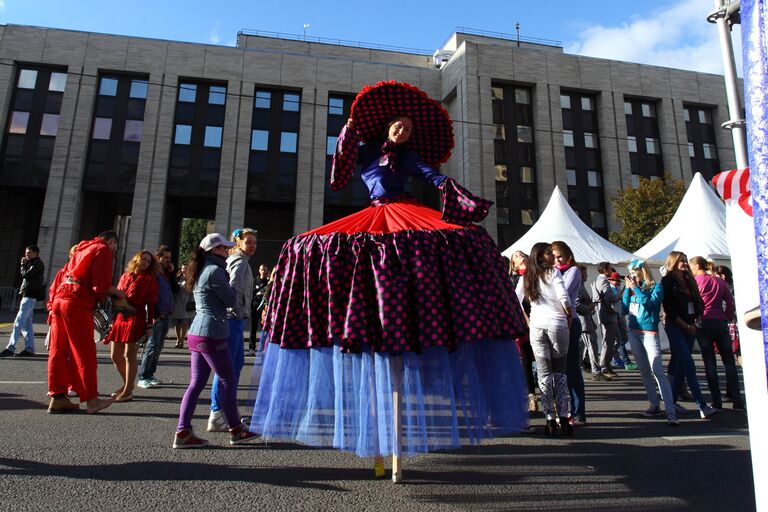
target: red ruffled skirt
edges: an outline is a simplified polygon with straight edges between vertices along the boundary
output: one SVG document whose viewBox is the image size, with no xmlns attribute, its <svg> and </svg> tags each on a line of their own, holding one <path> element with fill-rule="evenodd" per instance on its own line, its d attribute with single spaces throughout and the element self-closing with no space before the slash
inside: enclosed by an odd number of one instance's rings
<svg viewBox="0 0 768 512">
<path fill-rule="evenodd" d="M 420 352 L 429 347 L 444 347 L 453 352 L 461 342 L 515 338 L 526 332 L 523 314 L 496 244 L 482 227 L 472 224 L 465 226 L 444 222 L 438 212 L 409 198 L 366 208 L 359 212 L 292 238 L 285 243 L 278 261 L 276 278 L 270 298 L 265 328 L 271 335 L 271 342 L 286 348 L 329 347 L 339 343 L 343 351 L 357 353 L 367 348 L 376 352 Z"/>
</svg>

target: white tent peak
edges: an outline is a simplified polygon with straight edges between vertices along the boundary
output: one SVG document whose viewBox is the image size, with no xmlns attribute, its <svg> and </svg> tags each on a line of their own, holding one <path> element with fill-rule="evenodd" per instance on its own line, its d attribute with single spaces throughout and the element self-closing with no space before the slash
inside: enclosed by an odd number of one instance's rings
<svg viewBox="0 0 768 512">
<path fill-rule="evenodd" d="M 697 172 L 672 219 L 654 238 L 636 252 L 641 258 L 657 263 L 663 263 L 668 253 L 674 250 L 684 252 L 689 258 L 693 256 L 724 260 L 731 259 L 725 236 L 725 206 L 712 188 L 701 175 Z"/>
<path fill-rule="evenodd" d="M 596 233 L 580 219 L 570 206 L 557 185 L 555 186 L 548 204 L 537 221 L 526 234 L 501 253 L 509 258 L 517 249 L 528 254 L 533 245 L 538 242 L 551 242 L 558 240 L 566 242 L 573 251 L 576 259 L 579 263 L 594 264 L 604 261 L 616 264 L 630 261 L 634 256 L 630 253 L 609 242 Z"/>
</svg>

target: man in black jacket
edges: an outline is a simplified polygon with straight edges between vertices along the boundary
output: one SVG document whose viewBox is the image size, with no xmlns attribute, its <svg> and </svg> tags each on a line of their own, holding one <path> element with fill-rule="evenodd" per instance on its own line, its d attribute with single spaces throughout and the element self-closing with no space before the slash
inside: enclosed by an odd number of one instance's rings
<svg viewBox="0 0 768 512">
<path fill-rule="evenodd" d="M 0 353 L 0 357 L 10 357 L 14 355 L 17 341 L 20 334 L 25 334 L 25 349 L 15 357 L 29 357 L 34 356 L 35 352 L 33 324 L 33 314 L 36 301 L 45 299 L 44 265 L 39 256 L 39 246 L 31 245 L 26 248 L 24 256 L 21 260 L 20 272 L 23 279 L 20 290 L 22 298 L 19 306 L 19 310 L 14 322 L 13 328 L 7 348 Z"/>
</svg>

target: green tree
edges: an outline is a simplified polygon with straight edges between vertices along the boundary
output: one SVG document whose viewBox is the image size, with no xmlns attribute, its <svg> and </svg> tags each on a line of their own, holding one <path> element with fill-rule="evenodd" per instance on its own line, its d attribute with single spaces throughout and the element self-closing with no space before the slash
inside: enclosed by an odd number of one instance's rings
<svg viewBox="0 0 768 512">
<path fill-rule="evenodd" d="M 188 261 L 201 241 L 208 233 L 208 221 L 204 219 L 198 219 L 182 218 L 179 252 L 179 265 L 183 264 Z"/>
<path fill-rule="evenodd" d="M 649 241 L 668 224 L 678 207 L 686 191 L 686 186 L 682 181 L 673 179 L 669 173 L 665 173 L 664 179 L 640 178 L 638 188 L 627 188 L 620 191 L 612 200 L 615 207 L 616 217 L 623 224 L 623 230 L 616 232 L 611 232 L 609 236 L 610 241 L 630 251 L 634 251 L 640 248 Z"/>
</svg>

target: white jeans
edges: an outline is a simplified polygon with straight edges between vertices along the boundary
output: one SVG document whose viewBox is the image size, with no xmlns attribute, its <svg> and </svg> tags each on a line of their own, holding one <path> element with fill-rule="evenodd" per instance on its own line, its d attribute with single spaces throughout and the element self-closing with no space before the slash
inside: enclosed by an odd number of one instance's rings
<svg viewBox="0 0 768 512">
<path fill-rule="evenodd" d="M 642 332 L 629 330 L 628 335 L 631 349 L 634 354 L 649 401 L 652 406 L 659 407 L 659 401 L 657 393 L 657 385 L 664 403 L 667 416 L 669 420 L 676 420 L 677 418 L 670 385 L 663 367 L 660 344 L 659 332 Z"/>
</svg>

